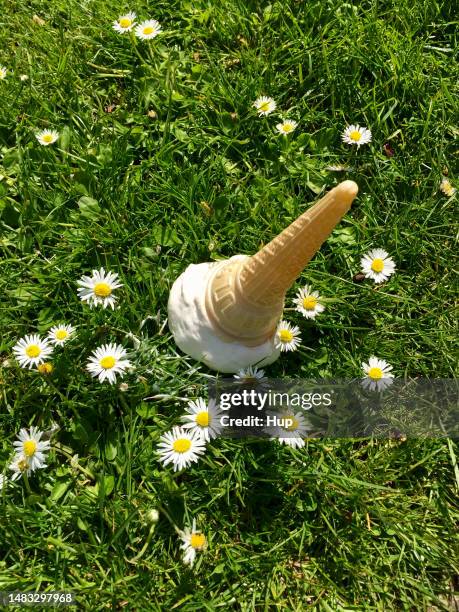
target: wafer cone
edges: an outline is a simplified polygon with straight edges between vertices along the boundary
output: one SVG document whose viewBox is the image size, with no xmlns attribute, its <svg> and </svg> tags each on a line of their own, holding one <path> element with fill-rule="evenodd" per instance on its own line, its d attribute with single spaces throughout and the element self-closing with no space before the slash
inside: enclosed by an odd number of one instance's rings
<svg viewBox="0 0 459 612">
<path fill-rule="evenodd" d="M 304 213 L 254 256 L 229 260 L 217 266 L 208 283 L 205 301 L 206 310 L 218 333 L 229 341 L 238 341 L 248 346 L 256 346 L 263 343 L 273 335 L 283 310 L 285 294 L 350 207 L 358 191 L 358 186 L 352 181 L 344 181 L 327 194 L 323 198 Z"/>
</svg>

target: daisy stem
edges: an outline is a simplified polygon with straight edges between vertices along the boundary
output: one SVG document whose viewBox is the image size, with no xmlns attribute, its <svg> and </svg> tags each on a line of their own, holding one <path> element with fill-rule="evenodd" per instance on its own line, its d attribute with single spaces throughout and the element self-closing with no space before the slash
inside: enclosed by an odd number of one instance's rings
<svg viewBox="0 0 459 612">
<path fill-rule="evenodd" d="M 48 378 L 47 377 L 47 381 L 48 383 L 59 396 L 61 400 L 63 400 L 67 402 L 67 397 L 64 395 L 62 393 L 56 386 L 53 381 Z"/>
<path fill-rule="evenodd" d="M 289 138 L 284 135 L 281 135 L 281 150 L 285 157 L 288 154 L 290 146 L 289 139 Z"/>
<path fill-rule="evenodd" d="M 27 492 L 30 495 L 32 495 L 32 492 L 27 474 L 24 471 L 23 476 L 23 478 Z"/>
<path fill-rule="evenodd" d="M 155 530 L 156 525 L 155 524 L 151 525 L 148 535 L 142 548 L 137 555 L 136 555 L 131 559 L 126 559 L 129 563 L 134 564 L 144 555 L 149 545 Z"/>
<path fill-rule="evenodd" d="M 179 534 L 181 533 L 181 530 L 177 527 L 175 523 L 169 514 L 163 506 L 159 505 L 158 506 L 159 511 L 163 513 L 170 523 L 178 535 Z"/>
<path fill-rule="evenodd" d="M 133 44 L 134 51 L 137 56 L 140 60 L 141 61 L 141 65 L 145 64 L 145 60 L 139 52 L 137 44 L 137 40 L 135 34 L 134 35 L 131 31 L 131 37 Z"/>
<path fill-rule="evenodd" d="M 94 475 L 88 470 L 80 465 L 79 462 L 75 462 L 71 453 L 66 450 L 58 444 L 54 444 L 52 447 L 55 451 L 62 454 L 68 458 L 72 462 L 72 466 L 79 470 L 88 477 L 92 480 L 96 480 L 95 479 Z"/>
<path fill-rule="evenodd" d="M 154 57 L 153 52 L 152 45 L 148 45 L 148 53 L 151 63 L 154 64 L 155 60 L 155 55 Z"/>
</svg>

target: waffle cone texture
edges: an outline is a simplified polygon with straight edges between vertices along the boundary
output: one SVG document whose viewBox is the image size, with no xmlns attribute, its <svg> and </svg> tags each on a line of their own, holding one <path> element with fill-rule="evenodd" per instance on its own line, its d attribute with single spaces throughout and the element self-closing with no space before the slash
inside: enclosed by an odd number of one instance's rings
<svg viewBox="0 0 459 612">
<path fill-rule="evenodd" d="M 273 336 L 283 311 L 285 295 L 311 259 L 349 209 L 358 191 L 358 185 L 352 181 L 344 181 L 334 188 L 299 217 L 282 232 L 252 257 L 233 259 L 216 268 L 207 285 L 205 300 L 206 311 L 217 333 L 229 342 L 239 342 L 248 346 L 257 346 Z"/>
</svg>

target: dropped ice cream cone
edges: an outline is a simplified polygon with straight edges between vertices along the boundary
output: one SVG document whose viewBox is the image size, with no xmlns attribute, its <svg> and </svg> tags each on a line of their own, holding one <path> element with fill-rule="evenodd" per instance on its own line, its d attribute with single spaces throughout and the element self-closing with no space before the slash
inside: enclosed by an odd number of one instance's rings
<svg viewBox="0 0 459 612">
<path fill-rule="evenodd" d="M 253 257 L 238 255 L 222 262 L 189 266 L 173 285 L 169 300 L 169 325 L 177 344 L 183 351 L 212 368 L 224 372 L 234 372 L 254 364 L 265 365 L 277 359 L 280 351 L 274 347 L 274 336 L 278 322 L 281 318 L 286 293 L 343 216 L 349 209 L 358 191 L 357 185 L 352 181 L 344 181 L 328 193 L 318 202 L 305 212 Z"/>
</svg>

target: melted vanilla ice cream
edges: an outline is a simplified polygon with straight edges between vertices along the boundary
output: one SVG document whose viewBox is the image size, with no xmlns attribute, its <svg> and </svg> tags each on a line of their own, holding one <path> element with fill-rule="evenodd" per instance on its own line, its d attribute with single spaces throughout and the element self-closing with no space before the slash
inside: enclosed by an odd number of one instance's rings
<svg viewBox="0 0 459 612">
<path fill-rule="evenodd" d="M 267 365 L 273 362 L 279 357 L 280 349 L 276 349 L 274 345 L 274 337 L 258 346 L 250 347 L 237 342 L 225 341 L 216 331 L 208 317 L 205 306 L 206 289 L 210 274 L 217 266 L 221 266 L 222 262 L 190 264 L 175 282 L 170 293 L 168 305 L 168 322 L 176 343 L 182 351 L 211 368 L 226 373 L 235 373 L 242 368 L 252 365 Z M 237 255 L 231 259 L 239 258 L 244 256 Z"/>
</svg>

